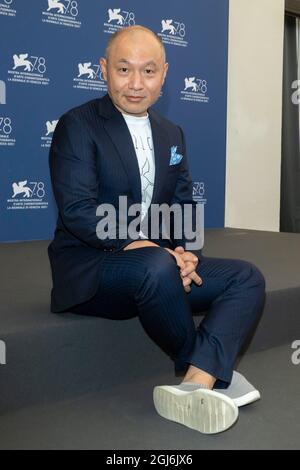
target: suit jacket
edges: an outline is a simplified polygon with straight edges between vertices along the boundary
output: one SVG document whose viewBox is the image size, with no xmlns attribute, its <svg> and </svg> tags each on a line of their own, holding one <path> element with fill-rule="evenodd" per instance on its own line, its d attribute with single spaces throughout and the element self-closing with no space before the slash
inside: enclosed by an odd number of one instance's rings
<svg viewBox="0 0 300 470">
<path fill-rule="evenodd" d="M 102 260 L 112 252 L 120 250 L 133 241 L 130 237 L 126 239 L 101 239 L 97 237 L 96 227 L 100 219 L 96 214 L 97 206 L 102 203 L 110 203 L 118 210 L 119 195 L 128 195 L 128 205 L 141 202 L 141 186 L 139 168 L 131 136 L 123 116 L 116 108 L 107 93 L 103 98 L 90 101 L 69 111 L 61 117 L 54 132 L 49 158 L 50 172 L 54 195 L 58 209 L 58 217 L 54 238 L 47 249 L 52 270 L 53 288 L 51 294 L 51 312 L 62 312 L 75 305 L 89 300 L 97 291 Z M 192 182 L 189 172 L 183 133 L 181 129 L 149 108 L 149 117 L 151 125 L 155 156 L 155 178 L 152 203 L 192 203 Z M 149 238 L 161 246 L 175 247 L 181 245 L 185 246 L 185 238 L 173 240 L 171 231 L 170 241 L 161 238 L 161 229 L 158 240 Z M 178 164 L 169 165 L 171 146 L 177 146 L 177 153 L 184 156 Z M 128 223 L 136 217 L 128 217 Z"/>
</svg>

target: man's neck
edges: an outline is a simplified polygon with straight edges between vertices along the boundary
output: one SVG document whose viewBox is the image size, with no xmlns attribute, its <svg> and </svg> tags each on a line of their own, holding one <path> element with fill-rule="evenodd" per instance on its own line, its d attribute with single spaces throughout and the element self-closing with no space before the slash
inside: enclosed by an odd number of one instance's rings
<svg viewBox="0 0 300 470">
<path fill-rule="evenodd" d="M 125 112 L 121 109 L 114 103 L 114 105 L 118 110 L 119 111 L 125 116 L 129 116 L 139 118 L 144 118 L 149 116 L 148 112 L 146 111 L 144 115 L 136 114 L 130 114 L 126 112 Z"/>
</svg>

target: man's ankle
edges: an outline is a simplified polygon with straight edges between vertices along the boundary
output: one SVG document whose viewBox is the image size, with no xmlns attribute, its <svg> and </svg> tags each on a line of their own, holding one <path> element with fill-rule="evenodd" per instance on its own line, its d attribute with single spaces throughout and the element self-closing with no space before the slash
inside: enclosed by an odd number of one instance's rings
<svg viewBox="0 0 300 470">
<path fill-rule="evenodd" d="M 207 386 L 209 389 L 213 389 L 213 387 L 216 381 L 215 377 L 200 369 L 195 367 L 196 366 L 190 366 L 183 380 L 183 382 L 197 383 Z"/>
</svg>

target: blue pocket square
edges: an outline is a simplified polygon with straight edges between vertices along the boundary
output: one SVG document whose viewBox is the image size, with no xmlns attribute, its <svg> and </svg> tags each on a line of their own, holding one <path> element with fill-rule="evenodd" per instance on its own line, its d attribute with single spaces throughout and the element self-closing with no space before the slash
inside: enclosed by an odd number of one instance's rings
<svg viewBox="0 0 300 470">
<path fill-rule="evenodd" d="M 169 165 L 175 165 L 179 163 L 183 157 L 181 154 L 177 154 L 177 146 L 172 146 L 171 149 L 171 156 L 170 160 Z"/>
</svg>

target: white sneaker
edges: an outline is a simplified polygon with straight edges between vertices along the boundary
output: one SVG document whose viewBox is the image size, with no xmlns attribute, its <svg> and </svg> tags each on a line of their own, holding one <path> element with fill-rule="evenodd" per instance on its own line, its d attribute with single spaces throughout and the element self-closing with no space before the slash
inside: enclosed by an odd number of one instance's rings
<svg viewBox="0 0 300 470">
<path fill-rule="evenodd" d="M 243 375 L 236 371 L 234 371 L 233 374 L 232 381 L 230 385 L 227 389 L 220 389 L 214 388 L 213 390 L 226 396 L 232 399 L 238 407 L 246 405 L 260 399 L 260 392 L 249 382 L 247 380 Z"/>
<path fill-rule="evenodd" d="M 177 422 L 202 433 L 209 434 L 218 433 L 224 431 L 232 426 L 238 418 L 238 408 L 232 399 L 218 392 L 203 388 L 199 388 L 191 391 L 182 390 L 180 386 L 166 386 L 156 386 L 153 391 L 153 398 L 155 407 L 158 414 L 167 419 Z"/>
</svg>

